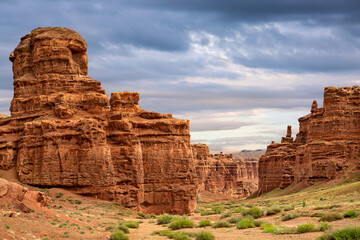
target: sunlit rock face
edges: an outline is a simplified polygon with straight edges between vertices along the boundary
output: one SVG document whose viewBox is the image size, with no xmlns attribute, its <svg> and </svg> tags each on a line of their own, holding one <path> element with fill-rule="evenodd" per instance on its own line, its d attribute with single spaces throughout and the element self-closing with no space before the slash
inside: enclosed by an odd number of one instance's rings
<svg viewBox="0 0 360 240">
<path fill-rule="evenodd" d="M 0 119 L 0 169 L 9 169 L 15 167 L 20 181 L 27 184 L 50 187 L 65 187 L 73 189 L 78 193 L 119 202 L 125 206 L 134 208 L 145 213 L 162 213 L 167 212 L 180 214 L 191 213 L 196 208 L 197 178 L 190 142 L 189 121 L 176 119 L 170 114 L 161 114 L 140 109 L 138 102 L 140 98 L 138 93 L 122 92 L 112 93 L 110 99 L 101 87 L 101 83 L 87 76 L 87 44 L 80 35 L 74 31 L 66 28 L 49 27 L 35 29 L 30 33 L 21 38 L 21 42 L 10 55 L 10 60 L 13 64 L 14 82 L 14 96 L 10 106 L 11 117 Z"/>
<path fill-rule="evenodd" d="M 306 186 L 321 181 L 335 178 L 353 162 L 357 161 L 360 153 L 360 87 L 358 86 L 340 88 L 334 87 L 326 87 L 324 93 L 324 99 L 323 108 L 318 108 L 317 101 L 314 101 L 311 107 L 311 113 L 303 117 L 299 118 L 299 131 L 294 142 L 287 137 L 283 138 L 284 142 L 277 144 L 274 143 L 268 146 L 266 154 L 261 157 L 259 164 L 259 193 L 268 192 L 278 187 L 283 188 L 288 186 L 293 183 L 302 183 Z"/>
<path fill-rule="evenodd" d="M 235 160 L 232 155 L 220 154 L 211 155 L 208 146 L 205 144 L 192 144 L 193 151 L 196 165 L 196 170 L 199 183 L 199 192 L 207 191 L 211 193 L 232 197 L 241 198 L 248 196 L 257 190 L 258 186 L 258 161 Z"/>
</svg>

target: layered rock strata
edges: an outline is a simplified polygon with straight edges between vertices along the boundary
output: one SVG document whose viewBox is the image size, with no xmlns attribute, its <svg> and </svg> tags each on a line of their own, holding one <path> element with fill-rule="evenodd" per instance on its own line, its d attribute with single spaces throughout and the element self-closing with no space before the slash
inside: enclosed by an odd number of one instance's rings
<svg viewBox="0 0 360 240">
<path fill-rule="evenodd" d="M 356 161 L 360 153 L 360 87 L 358 86 L 340 88 L 334 87 L 325 87 L 324 96 L 323 108 L 319 108 L 315 99 L 311 107 L 311 113 L 303 117 L 299 118 L 299 131 L 294 142 L 287 137 L 283 138 L 282 143 L 278 144 L 274 143 L 268 146 L 266 154 L 261 157 L 259 164 L 259 193 L 267 192 L 278 187 L 283 188 L 293 183 L 304 183 L 304 185 L 310 185 L 320 181 L 334 179 L 353 162 Z"/>
<path fill-rule="evenodd" d="M 159 213 L 168 212 L 181 214 L 189 213 L 195 209 L 197 192 L 197 179 L 190 141 L 189 121 L 174 119 L 171 114 L 163 114 L 141 110 L 138 104 L 139 93 L 123 92 L 112 93 L 110 100 L 99 82 L 87 76 L 87 45 L 80 35 L 74 31 L 64 28 L 38 28 L 21 38 L 21 42 L 11 54 L 9 60 L 13 62 L 14 84 L 14 97 L 11 103 L 11 117 L 0 120 L 0 169 L 8 169 L 16 167 L 18 178 L 23 183 L 39 186 L 71 188 L 82 194 L 119 202 L 125 206 L 134 208 L 145 213 Z"/>
<path fill-rule="evenodd" d="M 245 197 L 257 190 L 258 180 L 258 161 L 252 161 L 234 160 L 233 156 L 220 153 L 221 154 L 210 154 L 208 146 L 205 144 L 192 144 L 193 151 L 195 160 L 200 192 L 206 191 L 227 196 L 240 198 Z"/>
</svg>

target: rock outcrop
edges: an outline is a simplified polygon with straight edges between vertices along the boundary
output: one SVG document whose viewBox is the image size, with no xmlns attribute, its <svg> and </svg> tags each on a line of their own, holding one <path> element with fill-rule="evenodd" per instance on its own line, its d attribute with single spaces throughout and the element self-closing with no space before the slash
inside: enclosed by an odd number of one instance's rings
<svg viewBox="0 0 360 240">
<path fill-rule="evenodd" d="M 299 118 L 299 131 L 294 142 L 291 138 L 291 135 L 287 134 L 286 138 L 282 138 L 282 143 L 273 143 L 268 146 L 266 154 L 261 157 L 259 163 L 259 193 L 268 192 L 278 187 L 284 188 L 293 183 L 302 183 L 306 186 L 311 185 L 317 182 L 336 178 L 344 170 L 348 168 L 350 164 L 356 160 L 360 153 L 360 87 L 358 86 L 340 88 L 332 87 L 325 87 L 323 108 L 319 108 L 315 99 L 311 107 L 311 113 L 303 117 Z"/>
<path fill-rule="evenodd" d="M 30 34 L 25 35 L 10 56 L 10 61 L 13 62 L 14 86 L 14 96 L 10 106 L 11 116 L 0 120 L 0 169 L 16 168 L 19 180 L 23 183 L 38 186 L 70 188 L 81 194 L 116 201 L 127 207 L 131 207 L 146 213 L 159 213 L 168 212 L 182 214 L 191 212 L 196 208 L 197 179 L 190 141 L 189 121 L 174 119 L 171 114 L 163 114 L 141 110 L 138 104 L 140 94 L 131 92 L 122 92 L 112 93 L 110 100 L 99 82 L 87 76 L 87 45 L 81 36 L 73 30 L 51 27 L 34 29 Z"/>
<path fill-rule="evenodd" d="M 192 144 L 192 146 L 196 164 L 196 170 L 198 177 L 200 193 L 204 191 L 234 197 L 240 198 L 248 196 L 252 193 L 257 190 L 258 184 L 258 161 L 235 160 L 232 155 L 220 154 L 211 155 L 208 146 L 205 144 Z"/>
</svg>

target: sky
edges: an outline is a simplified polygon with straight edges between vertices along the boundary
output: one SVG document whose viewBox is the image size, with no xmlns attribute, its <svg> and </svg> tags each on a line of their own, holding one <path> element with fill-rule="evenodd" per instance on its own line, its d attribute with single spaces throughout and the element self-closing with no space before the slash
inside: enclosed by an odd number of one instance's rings
<svg viewBox="0 0 360 240">
<path fill-rule="evenodd" d="M 13 93 L 11 64 L 8 59 L 9 55 L 19 42 L 20 38 L 39 26 L 43 27 L 52 26 L 71 28 L 81 34 L 88 44 L 89 76 L 101 82 L 108 95 L 120 91 L 135 91 L 140 93 L 140 105 L 142 109 L 164 113 L 172 113 L 175 118 L 190 119 L 191 141 L 209 144 L 211 152 L 238 152 L 245 149 L 264 149 L 273 140 L 278 142 L 286 133 L 287 124 L 292 125 L 294 135 L 298 130 L 298 118 L 309 113 L 312 101 L 317 98 L 320 107 L 322 106 L 324 86 L 340 87 L 358 85 L 360 80 L 360 1 L 356 0 L 271 0 L 180 0 L 110 0 L 106 1 L 84 0 L 0 0 L 0 113 L 8 114 Z"/>
</svg>

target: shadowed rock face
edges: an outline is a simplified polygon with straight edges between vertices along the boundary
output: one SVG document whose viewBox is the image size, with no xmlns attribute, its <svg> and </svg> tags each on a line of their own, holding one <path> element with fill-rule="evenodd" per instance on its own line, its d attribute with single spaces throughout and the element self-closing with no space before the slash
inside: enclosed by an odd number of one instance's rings
<svg viewBox="0 0 360 240">
<path fill-rule="evenodd" d="M 11 103 L 11 117 L 0 119 L 0 169 L 8 169 L 16 167 L 19 180 L 24 183 L 39 186 L 71 188 L 82 194 L 119 202 L 127 207 L 131 207 L 146 213 L 159 213 L 168 212 L 182 214 L 191 212 L 196 208 L 197 180 L 190 142 L 189 121 L 174 119 L 171 114 L 163 114 L 141 110 L 138 104 L 140 94 L 127 92 L 112 93 L 110 100 L 99 82 L 87 76 L 87 66 L 86 43 L 79 34 L 72 30 L 63 28 L 38 28 L 22 38 L 20 43 L 10 55 L 10 59 L 13 63 L 14 81 L 14 97 Z"/>
<path fill-rule="evenodd" d="M 304 183 L 304 185 L 310 185 L 320 181 L 333 179 L 349 166 L 353 162 L 357 161 L 360 153 L 360 86 L 339 88 L 333 87 L 325 87 L 323 108 L 318 108 L 317 101 L 314 101 L 311 107 L 311 113 L 303 117 L 299 118 L 299 131 L 294 142 L 292 142 L 292 138 L 284 137 L 281 144 L 272 144 L 268 146 L 266 154 L 260 158 L 259 167 L 259 193 L 268 192 L 278 187 L 283 188 L 293 183 Z"/>
<path fill-rule="evenodd" d="M 192 144 L 199 184 L 199 192 L 206 191 L 232 197 L 238 197 L 240 198 L 248 196 L 257 190 L 258 186 L 258 162 L 256 161 L 234 160 L 232 155 L 217 154 L 214 156 L 210 154 L 208 146 L 205 144 Z"/>
</svg>

